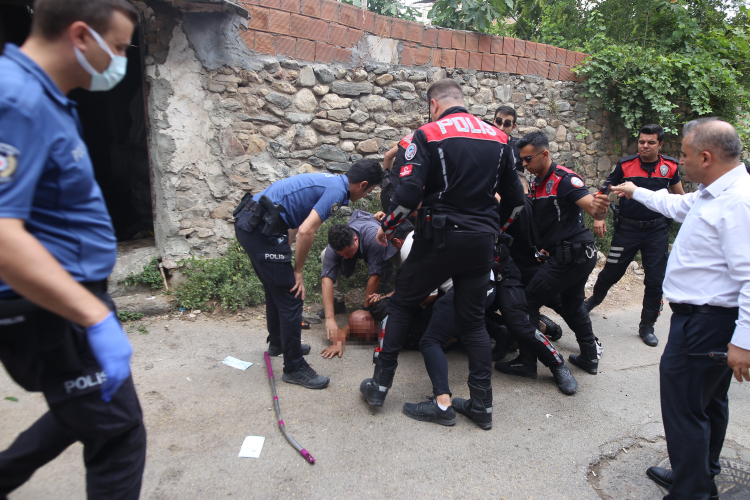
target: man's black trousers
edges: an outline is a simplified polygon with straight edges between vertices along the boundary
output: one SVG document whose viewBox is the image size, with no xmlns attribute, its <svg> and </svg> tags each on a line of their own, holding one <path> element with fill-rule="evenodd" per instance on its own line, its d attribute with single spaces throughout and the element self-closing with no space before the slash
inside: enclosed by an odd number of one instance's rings
<svg viewBox="0 0 750 500">
<path fill-rule="evenodd" d="M 529 315 L 529 321 L 534 328 L 538 328 L 540 312 L 542 306 L 553 301 L 555 295 L 559 295 L 562 307 L 566 314 L 564 318 L 569 327 L 574 331 L 577 341 L 581 344 L 592 343 L 595 338 L 589 316 L 583 304 L 585 296 L 584 291 L 588 276 L 596 265 L 596 250 L 592 242 L 587 247 L 583 261 L 579 263 L 572 262 L 560 263 L 553 254 L 539 270 L 526 288 L 527 311 Z"/>
<path fill-rule="evenodd" d="M 452 338 L 458 338 L 463 342 L 464 336 L 462 331 L 458 326 L 456 320 L 454 289 L 452 287 L 444 296 L 437 300 L 434 306 L 430 322 L 420 342 L 419 346 L 423 356 L 426 368 L 432 382 L 434 395 L 451 394 L 448 381 L 448 363 L 442 347 Z M 484 311 L 490 311 L 495 301 L 495 291 L 494 282 L 486 282 L 484 289 L 485 300 Z M 477 355 L 474 345 L 467 347 L 467 353 L 470 358 Z"/>
<path fill-rule="evenodd" d="M 725 352 L 735 330 L 735 322 L 738 316 L 735 308 L 733 314 L 692 313 L 688 315 L 676 313 L 672 314 L 669 338 L 660 362 L 660 382 L 661 408 L 669 456 L 674 475 L 674 481 L 667 498 L 674 500 L 708 500 L 710 493 L 710 484 L 712 477 L 720 473 L 719 459 L 728 423 L 728 399 L 727 394 L 733 372 L 724 364 L 719 364 L 707 357 L 690 357 L 687 353 Z"/>
<path fill-rule="evenodd" d="M 497 285 L 497 296 L 496 303 L 506 326 L 513 339 L 517 341 L 523 351 L 533 354 L 547 367 L 553 367 L 563 364 L 563 359 L 549 341 L 538 329 L 539 322 L 532 324 L 529 320 L 525 290 L 521 280 L 521 272 L 512 264 L 506 263 L 501 270 L 502 279 Z M 560 302 L 560 295 L 554 297 L 555 302 Z"/>
<path fill-rule="evenodd" d="M 484 323 L 487 283 L 494 257 L 494 235 L 487 233 L 455 231 L 445 231 L 445 249 L 439 250 L 433 248 L 433 241 L 420 239 L 414 242 L 410 253 L 397 277 L 395 292 L 388 304 L 388 316 L 382 350 L 376 359 L 382 370 L 380 377 L 381 385 L 390 386 L 397 362 L 398 354 L 403 345 L 408 331 L 411 313 L 430 293 L 449 278 L 453 279 L 455 321 L 462 333 L 461 340 L 469 358 L 469 381 L 476 386 L 489 389 L 491 376 L 491 353 L 490 340 Z"/>
<path fill-rule="evenodd" d="M 668 257 L 669 225 L 664 223 L 658 227 L 641 229 L 621 224 L 613 236 L 609 253 L 604 267 L 599 274 L 593 290 L 593 296 L 597 302 L 601 302 L 606 296 L 610 288 L 622 278 L 626 271 L 629 264 L 640 249 L 644 271 L 644 284 L 645 288 L 642 309 L 642 318 L 649 323 L 656 321 L 662 304 L 662 286 L 666 269 Z"/>
<path fill-rule="evenodd" d="M 108 403 L 101 400 L 100 385 L 85 389 L 80 395 L 77 390 L 66 397 L 60 397 L 60 390 L 68 379 L 76 379 L 80 373 L 56 375 L 43 368 L 45 381 L 42 391 L 50 409 L 30 427 L 19 435 L 9 448 L 0 453 L 0 499 L 27 481 L 35 471 L 58 456 L 73 443 L 80 441 L 83 445 L 86 470 L 87 496 L 88 500 L 134 500 L 139 498 L 146 455 L 146 432 L 143 422 L 141 409 L 131 377 L 126 380 Z M 70 323 L 78 348 L 78 355 L 85 360 L 93 359 L 84 329 Z M 98 297 L 114 311 L 114 305 L 110 297 L 105 294 Z"/>
<path fill-rule="evenodd" d="M 291 262 L 292 253 L 288 240 L 288 232 L 275 231 L 266 237 L 259 229 L 252 230 L 244 223 L 247 218 L 242 216 L 247 212 L 243 211 L 235 226 L 237 239 L 248 255 L 255 271 L 264 288 L 265 293 L 267 328 L 269 333 L 268 340 L 272 345 L 282 348 L 284 359 L 284 372 L 297 371 L 304 362 L 301 350 L 301 326 L 303 307 L 301 295 L 296 298 L 290 290 L 295 286 L 294 272 Z"/>
</svg>

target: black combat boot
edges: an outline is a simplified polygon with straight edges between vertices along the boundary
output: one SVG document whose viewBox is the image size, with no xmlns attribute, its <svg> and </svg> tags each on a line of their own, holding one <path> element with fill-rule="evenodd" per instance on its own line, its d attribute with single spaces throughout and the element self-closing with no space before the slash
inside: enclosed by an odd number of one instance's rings
<svg viewBox="0 0 750 500">
<path fill-rule="evenodd" d="M 484 389 L 469 384 L 470 399 L 456 398 L 453 399 L 453 406 L 455 410 L 474 421 L 482 430 L 488 430 L 492 428 L 492 388 Z"/>
<path fill-rule="evenodd" d="M 600 344 L 597 339 L 588 343 L 583 343 L 579 342 L 579 346 L 581 350 L 581 354 L 578 355 L 574 354 L 569 355 L 569 361 L 585 371 L 593 375 L 597 375 L 600 353 Z"/>
<path fill-rule="evenodd" d="M 654 333 L 654 325 L 659 314 L 659 311 L 647 311 L 643 310 L 641 316 L 641 321 L 639 325 L 639 334 L 645 344 L 649 346 L 654 347 L 658 345 L 658 339 Z"/>
<path fill-rule="evenodd" d="M 382 406 L 389 389 L 391 388 L 394 374 L 398 363 L 396 361 L 392 367 L 381 367 L 376 364 L 374 373 L 372 378 L 368 378 L 362 381 L 360 387 L 360 391 L 365 397 L 368 403 L 372 406 Z"/>
<path fill-rule="evenodd" d="M 556 341 L 561 338 L 563 333 L 562 328 L 548 317 L 544 315 L 540 315 L 540 323 L 544 323 L 545 327 L 544 335 L 551 341 Z"/>
<path fill-rule="evenodd" d="M 522 349 L 516 358 L 508 362 L 497 362 L 495 365 L 495 369 L 506 374 L 520 376 L 531 379 L 537 379 L 537 358 L 532 354 L 528 353 Z"/>
<path fill-rule="evenodd" d="M 578 384 L 566 364 L 562 363 L 563 364 L 549 367 L 555 381 L 558 385 L 560 391 L 567 395 L 573 395 L 577 390 Z"/>
<path fill-rule="evenodd" d="M 584 306 L 588 313 L 589 312 L 590 312 L 596 307 L 603 302 L 603 298 L 597 298 L 596 296 L 592 295 L 592 296 L 585 300 L 584 302 Z"/>
</svg>

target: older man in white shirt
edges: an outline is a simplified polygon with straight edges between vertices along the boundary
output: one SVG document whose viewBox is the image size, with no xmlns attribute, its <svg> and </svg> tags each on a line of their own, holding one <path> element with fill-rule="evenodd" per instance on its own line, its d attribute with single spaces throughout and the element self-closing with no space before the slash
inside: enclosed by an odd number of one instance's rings
<svg viewBox="0 0 750 500">
<path fill-rule="evenodd" d="M 741 145 L 737 132 L 729 123 L 713 118 L 690 121 L 684 126 L 681 163 L 689 180 L 700 183 L 697 191 L 684 196 L 670 194 L 665 190 L 655 192 L 640 188 L 629 182 L 613 188 L 619 195 L 634 199 L 672 219 L 683 223 L 669 258 L 663 289 L 673 311 L 668 342 L 660 363 L 660 381 L 662 414 L 672 470 L 652 467 L 647 472 L 654 481 L 669 488 L 669 495 L 663 498 L 674 500 L 701 500 L 719 498 L 713 477 L 720 473 L 719 458 L 728 422 L 728 393 L 732 372 L 739 383 L 750 378 L 750 177 L 739 160 Z M 727 352 L 728 367 L 715 361 L 706 353 Z"/>
</svg>

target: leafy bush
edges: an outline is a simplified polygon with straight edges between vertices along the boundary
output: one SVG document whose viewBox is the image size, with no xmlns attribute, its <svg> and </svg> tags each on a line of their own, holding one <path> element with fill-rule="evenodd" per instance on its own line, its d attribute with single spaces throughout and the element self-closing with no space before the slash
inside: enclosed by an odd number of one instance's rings
<svg viewBox="0 0 750 500">
<path fill-rule="evenodd" d="M 378 14 L 399 18 L 411 21 L 418 21 L 420 14 L 418 10 L 409 6 L 398 0 L 369 0 L 367 3 L 368 10 Z M 362 7 L 362 0 L 341 0 L 345 3 L 360 8 Z"/>
<path fill-rule="evenodd" d="M 158 259 L 154 258 L 149 264 L 145 266 L 142 272 L 138 274 L 131 273 L 123 282 L 128 286 L 133 286 L 141 284 L 148 285 L 153 290 L 158 290 L 163 288 L 163 279 L 159 267 Z"/>
<path fill-rule="evenodd" d="M 179 307 L 187 309 L 206 309 L 210 301 L 218 301 L 224 309 L 231 311 L 263 303 L 265 299 L 265 295 L 262 284 L 253 270 L 251 262 L 244 250 L 237 241 L 233 241 L 225 255 L 219 258 L 202 260 L 194 258 L 184 260 L 180 262 L 183 266 L 182 271 L 187 281 L 176 287 L 173 293 Z M 313 302 L 320 302 L 320 279 L 322 268 L 319 255 L 327 245 L 328 230 L 333 224 L 345 223 L 349 217 L 340 212 L 326 220 L 317 232 L 303 270 L 303 277 L 306 288 L 306 301 Z M 366 265 L 360 263 L 352 277 L 342 279 L 342 290 L 365 286 L 369 277 Z M 373 213 L 380 210 L 380 200 L 373 196 L 367 199 L 350 204 L 352 209 L 358 208 Z"/>
</svg>

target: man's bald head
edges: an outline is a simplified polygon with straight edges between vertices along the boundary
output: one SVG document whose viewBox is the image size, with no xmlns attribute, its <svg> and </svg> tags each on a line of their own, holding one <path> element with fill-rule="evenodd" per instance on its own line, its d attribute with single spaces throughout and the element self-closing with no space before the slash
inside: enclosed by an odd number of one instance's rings
<svg viewBox="0 0 750 500">
<path fill-rule="evenodd" d="M 359 310 L 352 313 L 349 317 L 348 323 L 350 335 L 350 337 L 366 341 L 372 341 L 377 340 L 378 334 L 375 321 L 369 311 Z"/>
<path fill-rule="evenodd" d="M 720 119 L 711 117 L 693 120 L 684 125 L 683 132 L 684 139 L 695 152 L 709 151 L 720 163 L 728 163 L 735 167 L 739 162 L 742 146 L 738 133 L 732 125 Z"/>
<path fill-rule="evenodd" d="M 437 82 L 430 86 L 427 92 L 427 101 L 435 100 L 435 101 L 439 102 L 450 99 L 450 100 L 457 101 L 463 104 L 463 93 L 459 84 L 454 79 L 445 78 Z"/>
</svg>

